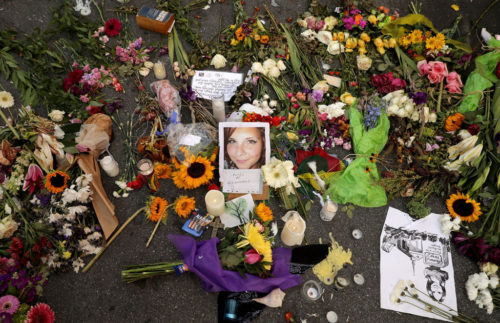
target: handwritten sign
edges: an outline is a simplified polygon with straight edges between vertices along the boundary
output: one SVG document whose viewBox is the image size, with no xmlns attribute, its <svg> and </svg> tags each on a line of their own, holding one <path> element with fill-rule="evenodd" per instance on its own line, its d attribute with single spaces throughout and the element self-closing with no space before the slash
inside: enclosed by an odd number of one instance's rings
<svg viewBox="0 0 500 323">
<path fill-rule="evenodd" d="M 263 183 L 261 177 L 261 173 L 260 169 L 244 170 L 227 170 L 227 169 L 223 171 L 223 193 L 242 193 L 261 194 L 262 192 Z"/>
<path fill-rule="evenodd" d="M 238 86 L 242 84 L 243 78 L 243 73 L 237 73 L 213 71 L 195 71 L 195 74 L 192 80 L 192 89 L 197 95 L 199 97 L 206 99 L 210 99 L 224 95 L 224 100 L 228 102 L 234 94 Z"/>
</svg>

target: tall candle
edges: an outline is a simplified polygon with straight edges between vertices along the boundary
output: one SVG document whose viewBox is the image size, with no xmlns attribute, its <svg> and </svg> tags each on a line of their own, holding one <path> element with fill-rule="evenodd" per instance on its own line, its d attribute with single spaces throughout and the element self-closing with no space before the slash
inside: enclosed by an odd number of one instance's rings
<svg viewBox="0 0 500 323">
<path fill-rule="evenodd" d="M 225 210 L 225 205 L 224 194 L 221 192 L 217 190 L 211 190 L 209 191 L 208 191 L 205 197 L 205 201 L 208 214 L 215 216 L 219 216 L 223 214 Z"/>
<path fill-rule="evenodd" d="M 222 94 L 223 95 L 216 96 L 212 98 L 212 103 L 213 115 L 215 119 L 219 122 L 224 122 L 225 120 L 225 110 L 224 95 Z"/>
<path fill-rule="evenodd" d="M 295 211 L 288 211 L 283 218 L 285 225 L 281 233 L 281 239 L 284 244 L 288 246 L 300 245 L 303 240 L 306 227 L 306 223 L 299 214 Z"/>
<path fill-rule="evenodd" d="M 109 177 L 114 177 L 118 175 L 119 173 L 119 168 L 118 164 L 115 159 L 111 156 L 106 156 L 99 161 L 102 168 Z"/>
</svg>

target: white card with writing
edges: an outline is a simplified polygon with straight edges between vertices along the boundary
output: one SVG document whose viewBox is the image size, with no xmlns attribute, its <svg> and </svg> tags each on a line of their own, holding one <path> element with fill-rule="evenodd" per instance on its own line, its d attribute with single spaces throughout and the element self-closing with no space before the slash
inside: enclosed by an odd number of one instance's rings
<svg viewBox="0 0 500 323">
<path fill-rule="evenodd" d="M 242 84 L 243 78 L 243 73 L 222 72 L 216 71 L 208 71 L 196 71 L 191 84 L 192 89 L 197 95 L 199 97 L 210 100 L 216 97 L 224 95 L 224 101 L 229 101 L 234 94 L 238 86 Z"/>
</svg>

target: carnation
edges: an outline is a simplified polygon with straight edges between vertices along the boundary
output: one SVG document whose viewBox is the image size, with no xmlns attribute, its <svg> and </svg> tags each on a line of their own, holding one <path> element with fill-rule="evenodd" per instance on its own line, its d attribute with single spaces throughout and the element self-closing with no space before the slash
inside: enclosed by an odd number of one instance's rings
<svg viewBox="0 0 500 323">
<path fill-rule="evenodd" d="M 269 70 L 268 75 L 274 78 L 278 78 L 280 75 L 280 69 L 276 66 L 274 66 L 270 69 Z"/>
<path fill-rule="evenodd" d="M 223 55 L 219 54 L 216 54 L 212 59 L 210 65 L 212 65 L 217 69 L 219 69 L 225 67 L 226 65 L 227 60 L 226 59 Z"/>
<path fill-rule="evenodd" d="M 52 110 L 48 115 L 52 121 L 57 122 L 61 122 L 63 119 L 65 112 L 60 110 Z"/>
</svg>

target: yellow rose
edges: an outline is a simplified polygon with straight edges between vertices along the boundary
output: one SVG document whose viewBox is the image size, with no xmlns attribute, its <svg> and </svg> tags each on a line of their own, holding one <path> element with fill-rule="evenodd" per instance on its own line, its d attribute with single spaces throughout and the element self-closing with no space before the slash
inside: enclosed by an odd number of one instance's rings
<svg viewBox="0 0 500 323">
<path fill-rule="evenodd" d="M 366 42 L 370 42 L 371 39 L 369 35 L 365 32 L 364 32 L 360 35 L 360 39 L 361 39 Z"/>
<path fill-rule="evenodd" d="M 377 17 L 375 15 L 371 15 L 370 16 L 369 15 L 367 19 L 371 24 L 375 24 L 373 25 L 377 24 Z"/>
<path fill-rule="evenodd" d="M 390 38 L 389 41 L 389 48 L 395 48 L 396 46 L 396 40 L 394 38 Z"/>
<path fill-rule="evenodd" d="M 383 47 L 384 44 L 381 38 L 375 38 L 373 42 L 376 47 Z"/>
<path fill-rule="evenodd" d="M 358 49 L 358 53 L 361 55 L 365 55 L 367 52 L 366 48 L 364 47 L 359 47 Z"/>
<path fill-rule="evenodd" d="M 357 41 L 357 45 L 360 47 L 363 47 L 364 48 L 366 44 L 364 40 L 360 39 Z"/>
<path fill-rule="evenodd" d="M 377 51 L 378 51 L 380 55 L 384 55 L 386 51 L 385 51 L 384 47 L 377 47 Z"/>
<path fill-rule="evenodd" d="M 354 38 L 348 38 L 346 41 L 346 45 L 345 45 L 347 49 L 348 52 L 350 50 L 348 49 L 352 49 L 356 48 L 357 44 L 357 40 Z"/>
<path fill-rule="evenodd" d="M 291 132 L 287 132 L 286 134 L 288 139 L 292 141 L 294 141 L 298 140 L 298 136 L 295 133 Z"/>
<path fill-rule="evenodd" d="M 340 98 L 341 101 L 348 105 L 352 105 L 356 100 L 356 98 L 352 96 L 349 92 L 346 92 L 342 94 Z"/>
</svg>

